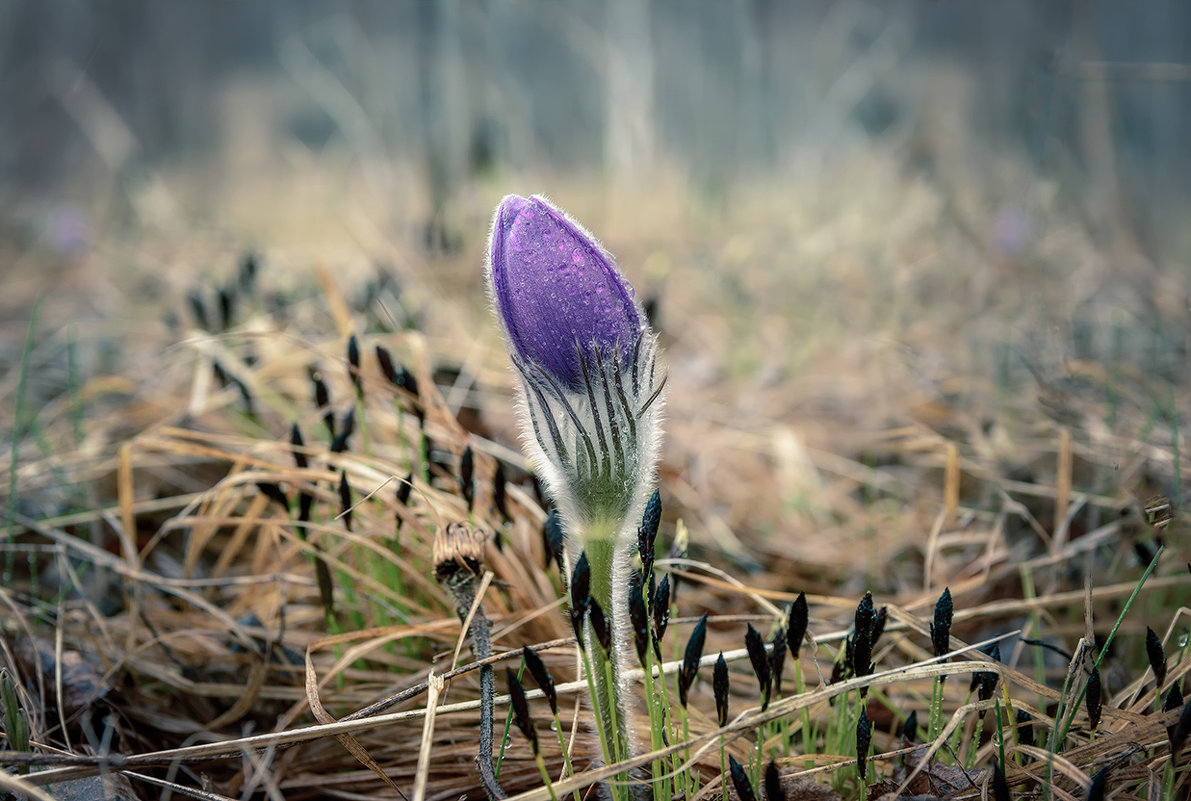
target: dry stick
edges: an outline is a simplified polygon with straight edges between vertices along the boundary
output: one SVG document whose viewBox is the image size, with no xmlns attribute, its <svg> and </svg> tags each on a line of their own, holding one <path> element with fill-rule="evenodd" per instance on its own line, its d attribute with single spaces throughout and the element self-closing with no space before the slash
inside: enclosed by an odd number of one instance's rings
<svg viewBox="0 0 1191 801">
<path fill-rule="evenodd" d="M 496 799 L 505 799 L 507 795 L 499 785 L 492 762 L 493 733 L 494 673 L 490 663 L 480 666 L 480 691 L 481 695 L 479 751 L 475 760 L 482 781 L 490 797 Z M 487 658 L 491 654 L 490 631 L 490 623 L 479 604 L 480 600 L 477 596 L 474 617 L 470 628 L 473 639 L 475 655 L 479 659 Z"/>
<path fill-rule="evenodd" d="M 476 571 L 483 556 L 487 538 L 486 532 L 460 524 L 452 524 L 439 532 L 434 543 L 435 576 L 453 598 L 457 612 L 463 624 L 463 633 L 472 633 L 474 655 L 481 660 L 491 655 L 491 639 L 490 624 L 482 608 L 482 598 L 493 576 L 492 571 L 485 571 L 477 589 Z M 492 761 L 494 676 L 490 664 L 480 667 L 481 690 L 480 705 L 480 742 L 475 761 L 481 780 L 490 799 L 497 801 L 508 797 L 498 783 Z M 463 641 L 462 635 L 454 651 L 456 660 Z"/>
</svg>

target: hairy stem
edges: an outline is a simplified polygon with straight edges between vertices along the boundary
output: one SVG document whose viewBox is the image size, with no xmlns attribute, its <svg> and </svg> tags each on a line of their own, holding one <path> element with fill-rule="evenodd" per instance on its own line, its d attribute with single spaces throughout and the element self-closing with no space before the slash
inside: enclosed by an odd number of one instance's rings
<svg viewBox="0 0 1191 801">
<path fill-rule="evenodd" d="M 592 704 L 603 717 L 604 729 L 610 743 L 618 742 L 619 748 L 611 752 L 616 760 L 626 757 L 631 752 L 625 704 L 620 686 L 623 675 L 628 666 L 626 660 L 633 648 L 627 608 L 629 563 L 627 550 L 617 545 L 614 527 L 605 524 L 592 526 L 584 539 L 586 552 L 591 568 L 591 594 L 604 610 L 608 610 L 612 636 L 611 654 L 606 655 L 588 632 L 589 651 L 593 656 L 593 672 L 596 679 L 596 696 Z"/>
<path fill-rule="evenodd" d="M 491 799 L 503 799 L 508 797 L 497 781 L 492 761 L 493 730 L 494 673 L 491 665 L 483 665 L 480 669 L 481 701 L 480 740 L 476 763 L 486 791 Z M 477 609 L 472 621 L 471 631 L 476 659 L 481 660 L 489 656 L 491 652 L 490 637 L 490 624 L 481 607 Z"/>
</svg>

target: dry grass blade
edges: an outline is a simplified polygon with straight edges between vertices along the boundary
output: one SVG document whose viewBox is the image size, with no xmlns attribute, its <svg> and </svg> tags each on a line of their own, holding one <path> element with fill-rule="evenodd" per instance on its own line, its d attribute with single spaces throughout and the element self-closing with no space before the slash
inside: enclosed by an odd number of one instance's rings
<svg viewBox="0 0 1191 801">
<path fill-rule="evenodd" d="M 444 686 L 444 680 L 439 676 L 431 674 L 429 678 L 429 687 L 426 705 L 426 713 L 423 724 L 422 737 L 420 742 L 418 764 L 415 774 L 412 801 L 424 801 L 430 765 L 433 755 L 433 737 L 439 698 Z M 403 799 L 407 797 L 398 788 L 398 790 Z"/>
<path fill-rule="evenodd" d="M 32 799 L 36 801 L 54 801 L 53 797 L 42 790 L 37 786 L 19 778 L 0 770 L 0 788 L 16 796 Z"/>
<path fill-rule="evenodd" d="M 1037 765 L 1044 766 L 1053 765 L 1054 769 L 1070 780 L 1081 790 L 1086 793 L 1091 784 L 1091 779 L 1086 772 L 1082 770 L 1075 764 L 1062 755 L 1053 753 L 1037 747 L 1019 746 L 1017 750 L 1026 755 L 1032 757 Z"/>
<path fill-rule="evenodd" d="M 341 733 L 335 735 L 341 744 L 358 760 L 403 798 L 408 798 L 405 794 L 361 744 L 351 734 Z M 335 724 L 335 720 L 325 709 L 319 696 L 319 687 L 314 666 L 308 649 L 306 656 L 306 690 L 309 706 L 316 719 L 322 724 Z M 430 695 L 427 704 L 427 726 L 432 729 L 432 721 L 439 691 L 442 686 L 442 679 L 431 675 L 430 686 Z M 421 801 L 421 797 L 417 795 L 417 801 Z"/>
</svg>

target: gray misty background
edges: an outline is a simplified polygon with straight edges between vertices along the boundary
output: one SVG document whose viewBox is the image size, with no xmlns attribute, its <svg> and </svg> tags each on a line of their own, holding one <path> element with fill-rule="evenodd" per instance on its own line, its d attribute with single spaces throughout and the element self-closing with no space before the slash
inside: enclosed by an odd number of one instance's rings
<svg viewBox="0 0 1191 801">
<path fill-rule="evenodd" d="M 298 167 L 342 174 L 343 193 L 368 192 L 408 206 L 427 247 L 448 247 L 464 223 L 451 217 L 460 192 L 502 170 L 591 174 L 647 190 L 658 169 L 675 170 L 709 198 L 753 177 L 797 181 L 800 169 L 829 169 L 833 154 L 871 147 L 894 149 L 909 171 L 959 184 L 976 179 L 991 155 L 1021 157 L 1038 180 L 1052 182 L 1094 230 L 1154 257 L 1188 262 L 1191 145 L 1191 4 L 1181 0 L 842 0 L 433 0 L 194 2 L 147 0 L 3 0 L 0 4 L 0 213 L 10 238 L 57 236 L 69 247 L 73 215 L 92 215 L 104 225 L 222 224 L 228 196 L 257 180 L 283 194 Z"/>
</svg>

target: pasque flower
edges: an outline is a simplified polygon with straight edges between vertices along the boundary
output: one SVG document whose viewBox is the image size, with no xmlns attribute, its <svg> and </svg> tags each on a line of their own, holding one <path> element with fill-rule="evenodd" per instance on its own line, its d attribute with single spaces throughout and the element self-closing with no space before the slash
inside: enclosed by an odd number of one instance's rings
<svg viewBox="0 0 1191 801">
<path fill-rule="evenodd" d="M 612 256 L 580 225 L 541 196 L 525 198 L 509 194 L 497 208 L 492 229 L 488 275 L 490 292 L 522 385 L 527 448 L 571 531 L 611 520 L 630 522 L 635 529 L 652 488 L 664 378 L 655 373 L 655 341 L 642 309 Z M 579 546 L 572 536 L 569 548 L 574 559 Z"/>
<path fill-rule="evenodd" d="M 612 256 L 579 224 L 540 195 L 527 198 L 511 195 L 504 198 L 494 214 L 487 267 L 488 288 L 520 383 L 520 411 L 526 451 L 562 518 L 568 564 L 575 565 L 582 553 L 590 563 L 590 595 L 610 618 L 617 683 L 632 663 L 633 635 L 628 609 L 632 553 L 646 506 L 654 487 L 665 379 L 656 368 L 656 341 L 640 304 Z M 597 686 L 596 704 L 609 724 L 620 706 L 619 687 Z M 587 649 L 598 659 L 600 649 Z M 601 665 L 594 670 L 600 684 Z"/>
</svg>

